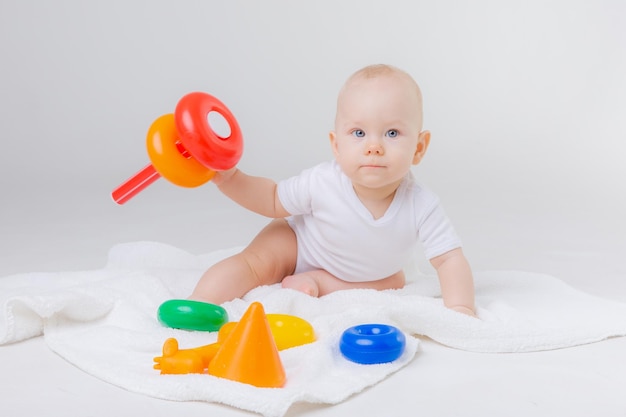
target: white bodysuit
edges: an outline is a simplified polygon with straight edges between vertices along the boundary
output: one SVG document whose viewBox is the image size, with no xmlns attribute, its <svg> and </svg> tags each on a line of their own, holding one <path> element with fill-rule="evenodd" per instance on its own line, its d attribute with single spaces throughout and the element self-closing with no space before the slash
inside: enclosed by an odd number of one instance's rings
<svg viewBox="0 0 626 417">
<path fill-rule="evenodd" d="M 376 220 L 358 198 L 349 179 L 341 170 L 336 161 L 320 164 L 304 171 L 300 175 L 278 182 L 278 196 L 283 206 L 292 216 L 287 219 L 297 238 L 297 258 L 296 273 L 318 269 L 322 269 L 343 280 L 353 282 L 373 281 L 387 277 L 403 269 L 413 257 L 418 243 L 423 245 L 425 256 L 430 259 L 461 246 L 461 242 L 440 205 L 438 197 L 415 182 L 412 173 L 407 174 L 397 190 L 392 202 L 383 217 Z"/>
</svg>

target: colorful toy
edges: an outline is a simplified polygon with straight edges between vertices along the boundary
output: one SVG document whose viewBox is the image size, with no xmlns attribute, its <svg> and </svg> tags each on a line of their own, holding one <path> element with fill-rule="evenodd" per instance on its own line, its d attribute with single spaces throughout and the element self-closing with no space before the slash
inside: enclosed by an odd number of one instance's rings
<svg viewBox="0 0 626 417">
<path fill-rule="evenodd" d="M 279 351 L 298 346 L 314 342 L 315 340 L 315 334 L 313 328 L 310 323 L 303 319 L 295 316 L 283 314 L 265 314 L 277 347 Z M 219 331 L 218 341 L 225 338 L 233 329 L 237 323 L 235 322 L 228 322 Z"/>
<path fill-rule="evenodd" d="M 165 341 L 162 349 L 163 357 L 154 357 L 155 364 L 153 368 L 161 371 L 160 374 L 177 374 L 200 373 L 204 373 L 206 370 L 210 361 L 215 355 L 220 346 L 218 343 L 213 344 L 191 349 L 179 349 L 178 341 L 174 338 L 170 338 Z"/>
<path fill-rule="evenodd" d="M 212 179 L 216 170 L 226 170 L 236 166 L 243 152 L 243 141 L 240 128 L 235 118 L 228 108 L 218 99 L 208 94 L 200 92 L 194 92 L 186 95 L 180 99 L 173 114 L 166 114 L 156 119 L 150 127 L 146 141 L 147 150 L 151 163 L 118 187 L 112 193 L 113 200 L 119 204 L 123 204 L 162 176 L 174 184 L 185 187 L 197 187 Z M 230 126 L 230 134 L 227 138 L 217 135 L 208 123 L 208 115 L 213 112 L 218 112 Z"/>
<path fill-rule="evenodd" d="M 190 349 L 179 349 L 177 340 L 173 338 L 167 339 L 163 346 L 163 356 L 154 358 L 155 362 L 154 369 L 160 370 L 162 374 L 205 373 L 208 365 L 228 336 L 232 333 L 238 322 L 230 322 L 223 325 L 218 332 L 217 342 L 212 344 Z M 278 351 L 310 343 L 316 340 L 312 326 L 305 320 L 295 316 L 280 314 L 265 314 Z"/>
<path fill-rule="evenodd" d="M 283 386 L 286 380 L 285 372 L 262 305 L 255 301 L 249 307 L 241 319 L 226 338 L 208 366 L 208 373 L 215 376 L 253 385 L 259 387 L 278 388 Z"/>
<path fill-rule="evenodd" d="M 161 304 L 157 312 L 158 320 L 164 325 L 168 327 L 190 330 L 211 331 L 218 331 L 224 324 L 228 322 L 228 315 L 225 309 L 218 305 L 198 301 L 188 300 L 169 300 Z"/>
<path fill-rule="evenodd" d="M 363 324 L 346 329 L 342 335 L 340 343 L 340 350 L 344 357 L 353 362 L 361 364 L 375 364 L 391 362 L 399 358 L 405 349 L 406 341 L 404 334 L 393 326 L 382 324 Z"/>
</svg>

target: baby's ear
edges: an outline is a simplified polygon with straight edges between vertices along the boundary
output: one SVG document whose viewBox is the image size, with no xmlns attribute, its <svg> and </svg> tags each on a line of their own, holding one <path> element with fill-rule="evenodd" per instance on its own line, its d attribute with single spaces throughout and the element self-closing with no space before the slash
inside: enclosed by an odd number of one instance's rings
<svg viewBox="0 0 626 417">
<path fill-rule="evenodd" d="M 421 132 L 418 137 L 418 140 L 415 153 L 412 161 L 413 165 L 417 164 L 421 161 L 425 154 L 429 145 L 431 136 L 430 132 L 426 130 Z"/>
<path fill-rule="evenodd" d="M 334 156 L 336 157 L 338 155 L 337 142 L 336 138 L 336 134 L 334 131 L 330 131 L 329 133 L 329 137 L 332 151 Z"/>
</svg>

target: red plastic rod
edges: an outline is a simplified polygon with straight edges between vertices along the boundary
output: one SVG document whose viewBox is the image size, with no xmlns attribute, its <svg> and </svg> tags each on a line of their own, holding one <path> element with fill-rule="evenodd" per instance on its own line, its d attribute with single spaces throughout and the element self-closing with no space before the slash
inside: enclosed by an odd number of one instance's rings
<svg viewBox="0 0 626 417">
<path fill-rule="evenodd" d="M 160 175 L 151 164 L 145 167 L 114 190 L 111 195 L 114 201 L 118 204 L 123 204 L 145 188 L 160 178 Z"/>
</svg>

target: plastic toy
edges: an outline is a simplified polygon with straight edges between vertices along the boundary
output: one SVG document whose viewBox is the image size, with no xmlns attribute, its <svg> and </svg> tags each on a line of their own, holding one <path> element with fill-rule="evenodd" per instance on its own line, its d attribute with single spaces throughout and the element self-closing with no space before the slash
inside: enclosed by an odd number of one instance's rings
<svg viewBox="0 0 626 417">
<path fill-rule="evenodd" d="M 196 348 L 180 350 L 178 342 L 174 337 L 166 340 L 163 346 L 163 356 L 154 358 L 155 364 L 153 368 L 161 371 L 161 374 L 177 374 L 200 373 L 204 373 L 210 361 L 215 355 L 221 345 L 217 343 Z"/>
<path fill-rule="evenodd" d="M 262 304 L 254 302 L 248 308 L 241 319 L 224 341 L 208 366 L 208 373 L 215 376 L 253 385 L 259 387 L 278 388 L 283 386 L 286 381 L 286 375 L 273 337 Z"/>
<path fill-rule="evenodd" d="M 283 314 L 266 314 L 266 316 L 269 326 L 277 347 L 279 351 L 298 346 L 310 343 L 315 341 L 315 334 L 313 328 L 310 323 L 303 319 L 295 316 Z M 233 329 L 237 323 L 235 322 L 228 322 L 219 331 L 218 341 L 225 338 Z"/>
<path fill-rule="evenodd" d="M 160 370 L 162 374 L 204 373 L 213 358 L 223 343 L 235 328 L 238 322 L 230 322 L 223 325 L 219 331 L 216 343 L 189 349 L 179 349 L 177 340 L 173 338 L 167 339 L 163 346 L 163 356 L 154 358 L 155 362 L 154 369 Z M 312 326 L 305 320 L 295 316 L 280 314 L 267 314 L 266 317 L 278 351 L 310 343 L 316 340 Z"/>
<path fill-rule="evenodd" d="M 112 192 L 112 199 L 119 204 L 123 204 L 162 176 L 174 184 L 185 187 L 197 187 L 212 179 L 216 170 L 225 170 L 234 167 L 238 162 L 243 152 L 243 141 L 240 128 L 235 118 L 228 108 L 218 99 L 206 93 L 194 92 L 186 95 L 179 100 L 173 114 L 166 114 L 156 119 L 150 127 L 146 141 L 147 150 L 151 163 L 122 184 Z M 216 134 L 208 123 L 208 117 L 211 112 L 218 112 L 230 126 L 230 134 L 227 138 Z"/>
<path fill-rule="evenodd" d="M 340 350 L 344 357 L 353 362 L 361 364 L 375 364 L 391 362 L 399 358 L 405 349 L 406 341 L 404 334 L 393 326 L 382 324 L 363 324 L 346 329 L 342 335 L 340 343 Z"/>
<path fill-rule="evenodd" d="M 169 300 L 161 304 L 157 312 L 158 320 L 164 325 L 168 327 L 190 330 L 211 331 L 218 331 L 224 324 L 228 322 L 228 315 L 225 309 L 218 305 L 190 300 Z"/>
</svg>

